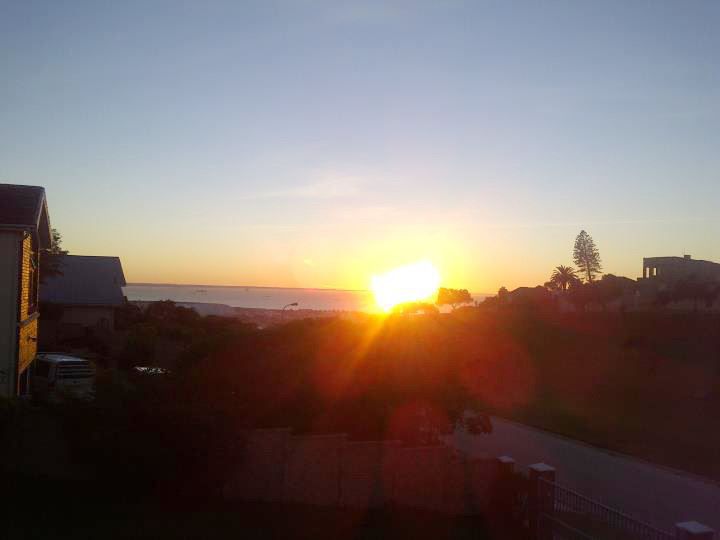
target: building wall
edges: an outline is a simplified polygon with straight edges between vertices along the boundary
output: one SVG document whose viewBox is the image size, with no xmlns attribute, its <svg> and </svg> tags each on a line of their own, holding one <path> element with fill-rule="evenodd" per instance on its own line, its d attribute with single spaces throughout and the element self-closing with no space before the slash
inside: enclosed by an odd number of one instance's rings
<svg viewBox="0 0 720 540">
<path fill-rule="evenodd" d="M 643 259 L 643 278 L 658 278 L 663 281 L 671 282 L 689 278 L 712 281 L 720 281 L 720 264 L 702 260 L 697 260 L 687 257 L 652 257 Z"/>
<path fill-rule="evenodd" d="M 18 361 L 18 374 L 22 373 L 32 362 L 35 358 L 37 351 L 38 325 L 38 318 L 30 319 L 26 324 L 21 326 L 19 334 L 19 344 L 20 342 Z"/>
<path fill-rule="evenodd" d="M 19 243 L 22 237 L 20 233 L 4 231 L 0 231 L 0 396 L 10 396 L 14 395 L 17 329 L 18 305 L 18 263 Z"/>
<path fill-rule="evenodd" d="M 34 307 L 31 303 L 31 296 L 33 289 L 31 281 L 33 277 L 32 267 L 33 249 L 33 237 L 27 233 L 22 239 L 22 259 L 20 281 L 21 288 L 19 292 L 20 302 L 18 353 L 15 375 L 16 393 L 19 387 L 19 377 L 30 365 L 36 356 L 37 350 L 38 324 L 37 298 L 34 299 Z M 37 271 L 33 279 L 37 279 Z M 37 286 L 34 291 L 37 295 Z"/>
<path fill-rule="evenodd" d="M 107 330 L 114 329 L 114 309 L 110 307 L 76 306 L 64 306 L 60 322 L 64 324 L 73 324 L 85 327 L 95 328 L 100 326 L 102 319 L 107 320 Z"/>
<path fill-rule="evenodd" d="M 21 287 L 20 296 L 20 321 L 24 321 L 31 315 L 29 305 L 30 280 L 32 249 L 32 238 L 30 235 L 26 235 L 23 240 L 22 245 Z"/>
</svg>

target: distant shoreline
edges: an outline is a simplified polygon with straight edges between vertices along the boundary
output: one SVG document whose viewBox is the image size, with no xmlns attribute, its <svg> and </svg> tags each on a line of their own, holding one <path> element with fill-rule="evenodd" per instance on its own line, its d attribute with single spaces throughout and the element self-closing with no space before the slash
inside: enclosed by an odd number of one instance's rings
<svg viewBox="0 0 720 540">
<path fill-rule="evenodd" d="M 272 286 L 236 285 L 214 285 L 192 284 L 157 283 L 137 282 L 132 283 L 127 283 L 127 287 L 133 286 L 144 287 L 185 287 L 208 288 L 223 288 L 246 289 L 293 290 L 316 291 L 333 291 L 342 292 L 365 293 L 372 293 L 367 289 L 348 289 L 334 288 L 312 287 L 294 287 Z M 471 296 L 485 297 L 494 296 L 494 294 L 477 292 L 470 292 Z"/>
<path fill-rule="evenodd" d="M 138 282 L 136 283 L 127 283 L 127 287 L 133 286 L 148 287 L 186 287 L 209 288 L 224 288 L 247 289 L 261 289 L 284 290 L 326 291 L 350 292 L 367 293 L 371 291 L 364 289 L 350 289 L 330 288 L 308 287 L 293 287 L 271 286 L 236 285 L 215 285 L 193 284 L 152 283 Z"/>
</svg>

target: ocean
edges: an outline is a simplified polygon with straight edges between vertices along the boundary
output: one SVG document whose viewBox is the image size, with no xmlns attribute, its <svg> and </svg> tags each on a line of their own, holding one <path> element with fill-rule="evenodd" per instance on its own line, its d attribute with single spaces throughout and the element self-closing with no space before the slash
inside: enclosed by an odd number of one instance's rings
<svg viewBox="0 0 720 540">
<path fill-rule="evenodd" d="M 356 311 L 372 312 L 377 310 L 372 293 L 368 291 L 360 291 L 325 289 L 279 288 L 246 287 L 238 286 L 172 285 L 145 284 L 131 284 L 123 288 L 125 295 L 130 301 L 148 301 L 171 300 L 184 303 L 203 303 L 222 304 L 234 307 L 273 309 L 281 309 L 288 304 L 298 302 L 298 309 Z"/>
<path fill-rule="evenodd" d="M 129 301 L 148 301 L 171 300 L 181 303 L 198 303 L 221 304 L 233 307 L 272 309 L 281 309 L 288 304 L 298 302 L 297 309 L 374 312 L 378 311 L 372 293 L 368 291 L 328 289 L 276 288 L 231 286 L 182 285 L 140 284 L 131 284 L 123 288 Z M 488 294 L 472 293 L 474 299 L 481 302 Z"/>
</svg>

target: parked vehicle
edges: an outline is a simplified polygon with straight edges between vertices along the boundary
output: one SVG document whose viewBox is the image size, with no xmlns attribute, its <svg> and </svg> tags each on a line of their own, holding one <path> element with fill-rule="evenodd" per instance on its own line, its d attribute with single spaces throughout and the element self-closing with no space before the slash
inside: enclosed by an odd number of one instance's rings
<svg viewBox="0 0 720 540">
<path fill-rule="evenodd" d="M 32 390 L 34 395 L 40 399 L 58 400 L 68 395 L 82 398 L 93 399 L 95 392 L 95 368 L 89 360 L 61 353 L 38 353 L 32 378 L 33 386 Z"/>
</svg>

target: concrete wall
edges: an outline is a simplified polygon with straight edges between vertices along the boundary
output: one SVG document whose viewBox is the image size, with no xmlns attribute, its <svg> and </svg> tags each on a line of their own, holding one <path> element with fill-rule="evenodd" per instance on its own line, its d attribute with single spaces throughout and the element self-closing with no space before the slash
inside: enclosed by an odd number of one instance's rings
<svg viewBox="0 0 720 540">
<path fill-rule="evenodd" d="M 379 507 L 389 504 L 393 501 L 394 487 L 394 472 L 399 456 L 400 446 L 398 442 L 392 441 L 364 441 L 345 443 L 342 456 L 340 505 L 347 507 L 372 508 Z"/>
<path fill-rule="evenodd" d="M 346 435 L 292 436 L 287 429 L 248 431 L 241 466 L 229 479 L 224 491 L 228 498 L 265 501 L 284 501 L 325 506 L 368 508 L 389 505 L 420 508 L 457 514 L 480 513 L 487 504 L 499 471 L 497 461 L 488 459 L 463 460 L 457 457 L 445 446 L 410 448 L 388 441 L 347 442 Z"/>
<path fill-rule="evenodd" d="M 400 449 L 400 455 L 395 466 L 393 501 L 402 506 L 431 509 L 438 509 L 443 505 L 444 487 L 444 481 L 450 465 L 450 457 L 448 449 L 443 446 L 431 446 L 433 447 L 409 448 Z"/>
<path fill-rule="evenodd" d="M 288 447 L 285 466 L 284 499 L 291 502 L 296 502 L 327 506 L 338 505 L 340 500 L 340 471 L 343 449 L 346 439 L 345 435 L 320 435 L 322 436 L 291 437 Z"/>
<path fill-rule="evenodd" d="M 254 430 L 246 433 L 244 453 L 240 469 L 231 474 L 224 491 L 228 495 L 245 500 L 268 501 L 278 501 L 283 499 L 283 492 L 286 458 L 291 433 L 290 429 L 268 429 L 264 430 Z"/>
</svg>

